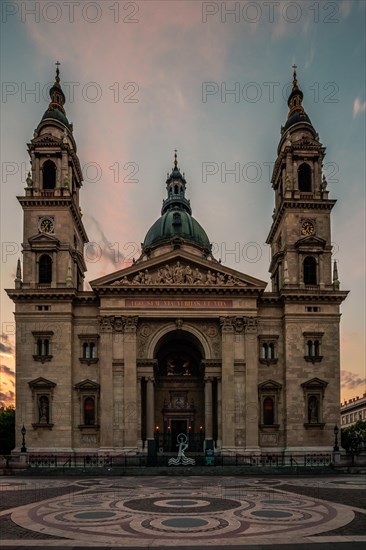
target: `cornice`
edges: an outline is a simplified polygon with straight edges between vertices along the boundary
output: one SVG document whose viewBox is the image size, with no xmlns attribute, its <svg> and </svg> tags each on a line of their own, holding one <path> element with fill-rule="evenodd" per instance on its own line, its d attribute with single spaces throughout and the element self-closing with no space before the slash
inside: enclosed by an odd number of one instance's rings
<svg viewBox="0 0 366 550">
<path fill-rule="evenodd" d="M 61 206 L 69 208 L 71 211 L 75 222 L 85 242 L 89 242 L 81 217 L 80 210 L 76 206 L 73 198 L 71 195 L 62 197 L 56 196 L 47 197 L 41 196 L 34 197 L 26 196 L 17 196 L 17 198 L 22 207 L 51 207 L 58 208 Z"/>
<path fill-rule="evenodd" d="M 131 295 L 140 294 L 138 295 L 147 294 L 159 295 L 168 294 L 182 295 L 189 294 L 219 295 L 223 295 L 244 296 L 242 295 L 259 296 L 262 294 L 264 289 L 247 287 L 227 287 L 195 286 L 162 286 L 135 286 L 129 285 L 131 286 L 114 286 L 96 287 L 94 292 L 98 295 L 113 295 L 118 294 Z"/>
<path fill-rule="evenodd" d="M 328 199 L 325 200 L 321 199 L 307 199 L 307 200 L 299 198 L 300 199 L 286 199 L 282 202 L 280 207 L 276 213 L 275 219 L 273 221 L 270 231 L 266 240 L 266 244 L 271 244 L 278 227 L 281 221 L 286 210 L 305 210 L 303 209 L 312 210 L 327 210 L 331 211 L 333 207 L 337 201 Z"/>
</svg>

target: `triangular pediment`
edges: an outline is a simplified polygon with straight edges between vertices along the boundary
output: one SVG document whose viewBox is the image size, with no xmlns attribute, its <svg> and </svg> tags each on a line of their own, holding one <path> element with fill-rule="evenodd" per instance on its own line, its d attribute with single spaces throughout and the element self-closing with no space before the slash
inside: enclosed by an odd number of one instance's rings
<svg viewBox="0 0 366 550">
<path fill-rule="evenodd" d="M 28 381 L 29 386 L 33 389 L 43 389 L 48 388 L 46 389 L 54 388 L 57 384 L 53 382 L 42 377 L 33 380 L 29 382 Z"/>
<path fill-rule="evenodd" d="M 29 244 L 46 243 L 51 243 L 58 244 L 61 242 L 56 237 L 50 234 L 44 233 L 40 233 L 38 234 L 33 236 L 28 239 Z"/>
<path fill-rule="evenodd" d="M 297 241 L 295 246 L 298 248 L 303 247 L 309 247 L 324 248 L 326 244 L 325 240 L 319 237 L 315 236 L 307 236 L 302 238 Z"/>
<path fill-rule="evenodd" d="M 62 143 L 62 139 L 56 137 L 50 133 L 46 133 L 39 136 L 31 140 L 32 146 L 55 146 L 59 147 Z"/>
<path fill-rule="evenodd" d="M 100 387 L 98 383 L 93 381 L 89 379 L 86 379 L 74 385 L 76 390 L 81 391 L 98 391 Z"/>
<path fill-rule="evenodd" d="M 207 260 L 182 251 L 174 251 L 146 261 L 137 262 L 129 267 L 95 280 L 90 283 L 93 289 L 109 287 L 133 288 L 140 287 L 150 288 L 163 287 L 181 287 L 244 288 L 255 289 L 259 291 L 264 290 L 266 282 L 260 280 L 224 266 L 218 262 Z"/>
<path fill-rule="evenodd" d="M 312 389 L 321 389 L 325 388 L 328 384 L 329 383 L 316 377 L 312 379 L 311 379 L 308 381 L 301 384 L 301 385 L 303 388 Z"/>
<path fill-rule="evenodd" d="M 264 391 L 277 391 L 281 390 L 282 386 L 282 385 L 277 382 L 273 380 L 270 379 L 258 385 L 258 389 L 263 392 Z"/>
</svg>

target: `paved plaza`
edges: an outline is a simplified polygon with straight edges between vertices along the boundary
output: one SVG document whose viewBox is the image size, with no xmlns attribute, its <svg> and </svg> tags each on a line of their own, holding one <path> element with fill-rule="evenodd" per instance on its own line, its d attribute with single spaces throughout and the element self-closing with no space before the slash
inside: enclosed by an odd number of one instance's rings
<svg viewBox="0 0 366 550">
<path fill-rule="evenodd" d="M 192 549 L 209 547 L 223 549 L 228 547 L 269 548 L 295 547 L 299 550 L 313 546 L 322 550 L 350 548 L 356 550 L 366 547 L 366 480 L 363 476 L 287 477 L 167 477 L 42 478 L 2 478 L 0 482 L 1 496 L 0 527 L 2 549 L 29 548 L 35 550 L 39 548 L 162 548 Z"/>
</svg>

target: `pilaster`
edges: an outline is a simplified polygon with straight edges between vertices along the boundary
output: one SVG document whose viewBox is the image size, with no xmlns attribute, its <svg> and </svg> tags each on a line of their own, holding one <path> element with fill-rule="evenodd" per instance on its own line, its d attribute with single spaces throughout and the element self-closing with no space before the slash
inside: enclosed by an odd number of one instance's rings
<svg viewBox="0 0 366 550">
<path fill-rule="evenodd" d="M 259 420 L 258 401 L 258 361 L 257 328 L 257 318 L 247 318 L 245 326 L 245 343 L 246 365 L 245 401 L 245 421 L 246 443 L 246 450 L 254 451 L 259 450 L 258 439 L 258 424 Z"/>
<path fill-rule="evenodd" d="M 234 330 L 233 319 L 228 317 L 222 317 L 220 320 L 222 332 L 222 401 L 224 405 L 222 408 L 222 445 L 223 449 L 229 449 L 235 446 L 234 428 L 235 426 L 235 404 L 233 398 L 235 394 L 234 367 Z"/>
</svg>

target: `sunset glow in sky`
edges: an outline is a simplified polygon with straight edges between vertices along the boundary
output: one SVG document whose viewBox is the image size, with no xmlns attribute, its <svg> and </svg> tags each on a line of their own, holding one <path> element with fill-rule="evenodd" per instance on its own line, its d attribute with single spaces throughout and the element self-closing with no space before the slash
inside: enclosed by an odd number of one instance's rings
<svg viewBox="0 0 366 550">
<path fill-rule="evenodd" d="M 304 93 L 304 107 L 327 150 L 324 167 L 331 198 L 338 201 L 332 213 L 333 255 L 337 259 L 341 288 L 352 291 L 342 306 L 341 338 L 342 400 L 365 392 L 365 67 L 365 2 L 356 0 L 332 1 L 205 2 L 195 1 L 127 1 L 65 2 L 1 1 L 1 165 L 2 169 L 1 192 L 2 289 L 14 287 L 16 263 L 21 254 L 23 212 L 15 197 L 24 193 L 25 181 L 30 165 L 26 147 L 49 102 L 48 90 L 54 79 L 55 61 L 59 60 L 68 120 L 72 121 L 84 178 L 80 196 L 83 219 L 91 244 L 86 247 L 87 281 L 122 268 L 136 257 L 147 230 L 160 215 L 167 173 L 172 168 L 174 149 L 178 149 L 179 166 L 185 174 L 194 217 L 200 222 L 212 242 L 214 254 L 227 266 L 269 282 L 270 249 L 265 243 L 271 222 L 274 199 L 270 178 L 280 136 L 280 129 L 287 119 L 287 97 L 292 76 L 291 66 L 296 63 L 299 84 Z M 1 291 L 1 404 L 14 403 L 14 331 L 13 302 Z"/>
</svg>

